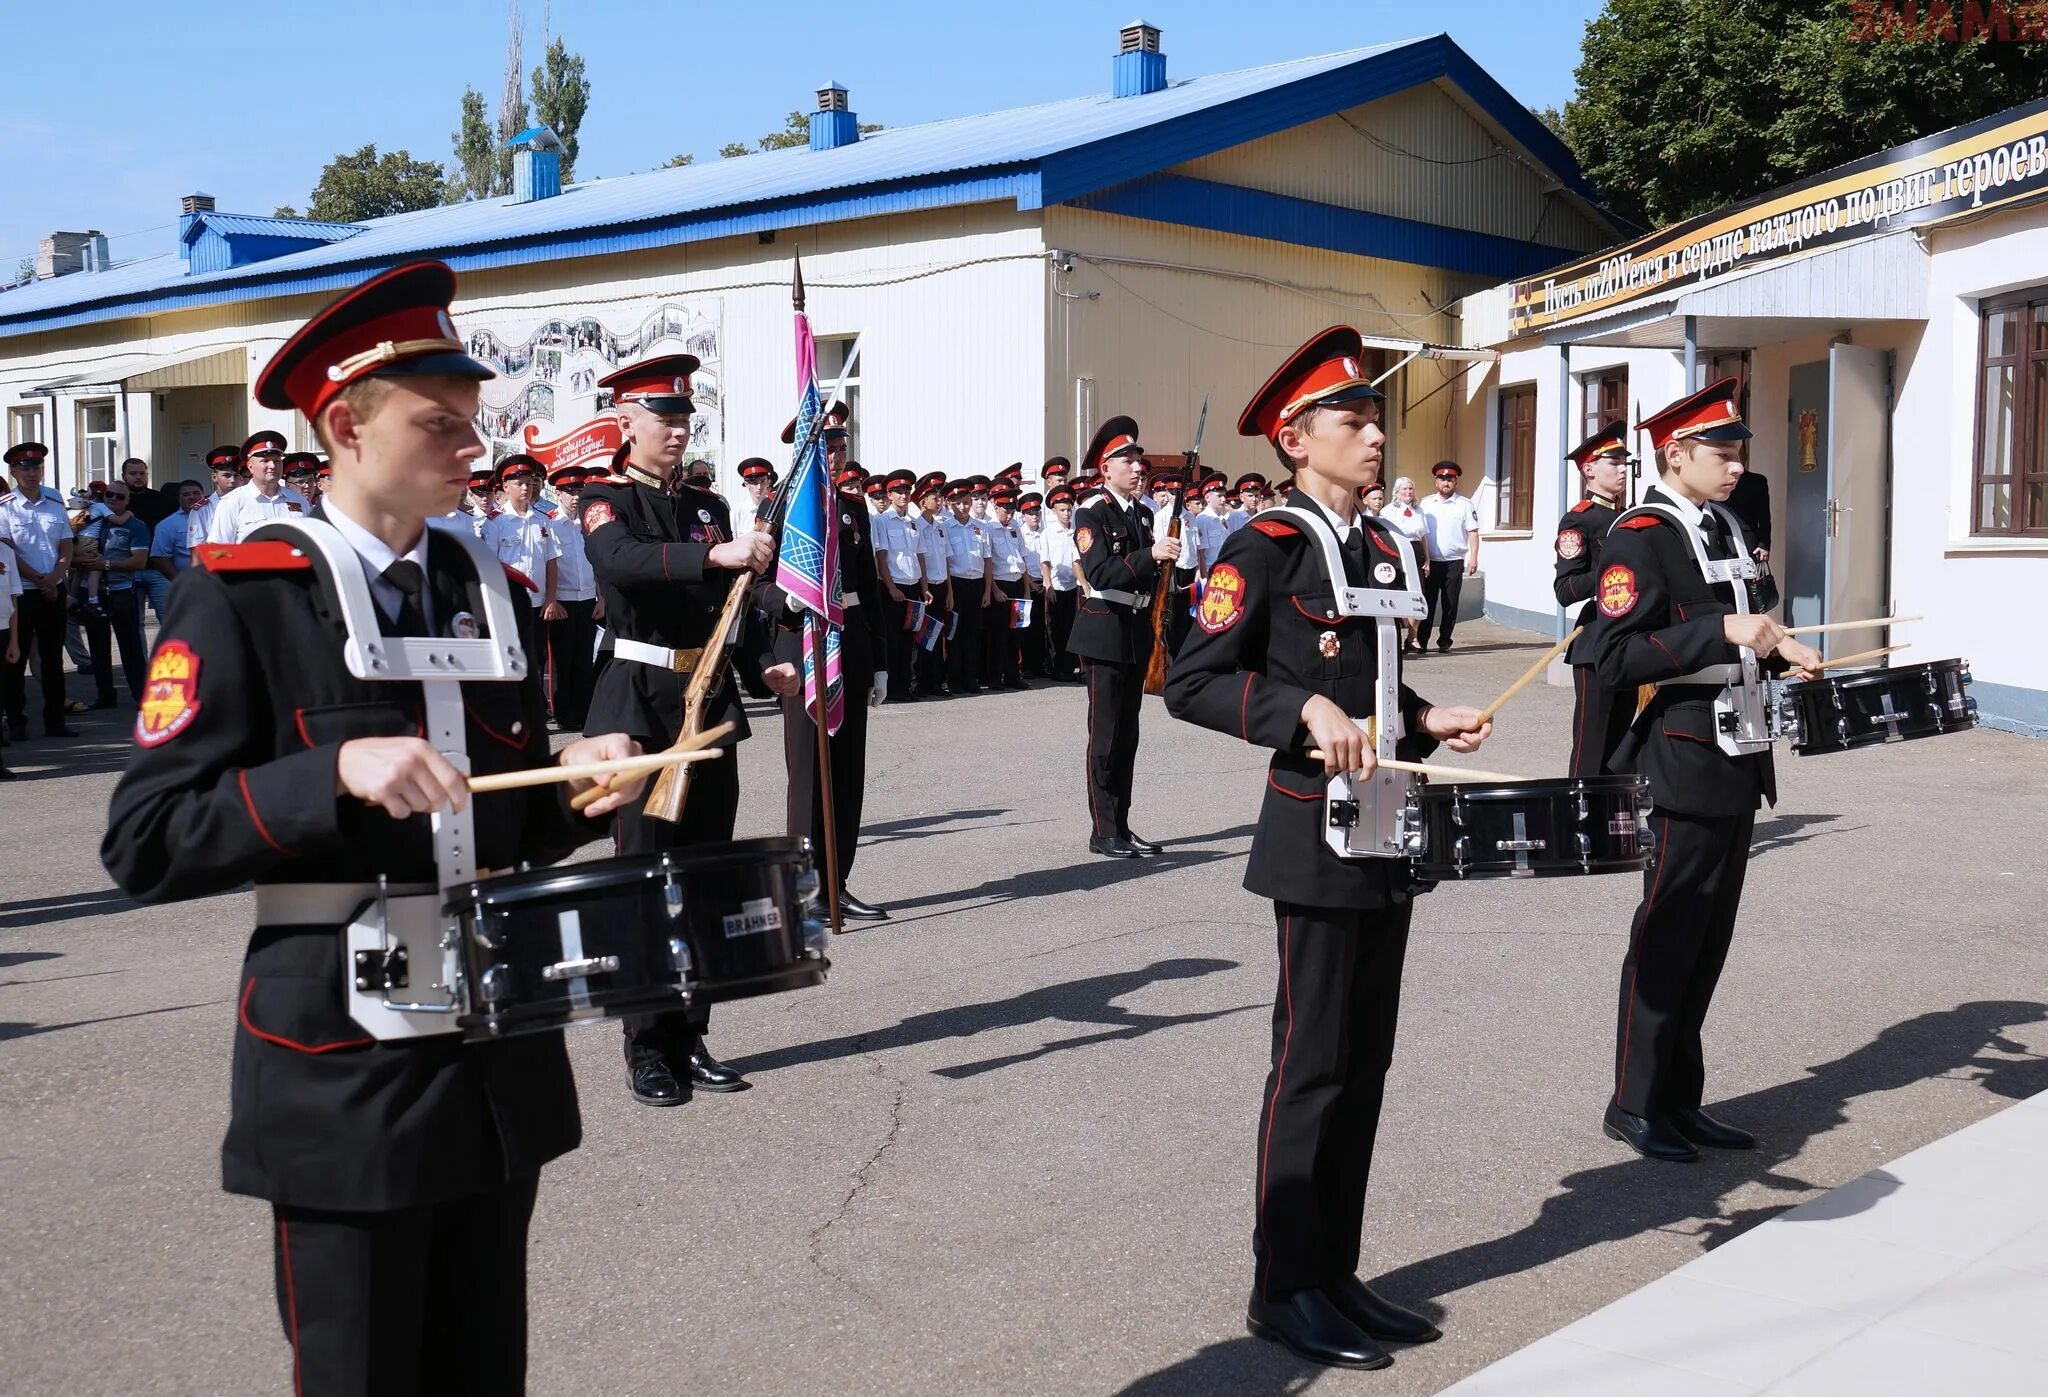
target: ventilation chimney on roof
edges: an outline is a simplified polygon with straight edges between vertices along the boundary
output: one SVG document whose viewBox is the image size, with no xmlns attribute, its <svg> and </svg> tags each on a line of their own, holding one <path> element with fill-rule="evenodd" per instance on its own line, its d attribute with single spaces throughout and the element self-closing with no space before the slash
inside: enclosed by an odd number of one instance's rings
<svg viewBox="0 0 2048 1397">
<path fill-rule="evenodd" d="M 180 258 L 190 265 L 191 243 L 186 236 L 192 225 L 205 214 L 215 212 L 215 200 L 213 196 L 203 193 L 191 193 L 181 199 L 181 212 L 178 227 Z"/>
<path fill-rule="evenodd" d="M 47 279 L 82 271 L 101 269 L 105 266 L 105 238 L 97 229 L 84 232 L 55 232 L 41 240 L 35 266 L 36 278 Z"/>
<path fill-rule="evenodd" d="M 1113 96 L 1119 98 L 1142 95 L 1162 90 L 1167 86 L 1165 56 L 1160 50 L 1161 30 L 1139 19 L 1120 30 L 1120 48 L 1113 61 Z"/>
<path fill-rule="evenodd" d="M 507 145 L 512 150 L 513 200 L 516 204 L 553 197 L 561 193 L 561 156 L 565 148 L 560 139 L 550 128 L 539 126 L 520 132 Z"/>
<path fill-rule="evenodd" d="M 817 90 L 818 108 L 809 118 L 809 144 L 813 151 L 828 150 L 856 142 L 859 138 L 857 115 L 849 110 L 849 91 L 836 81 Z"/>
</svg>

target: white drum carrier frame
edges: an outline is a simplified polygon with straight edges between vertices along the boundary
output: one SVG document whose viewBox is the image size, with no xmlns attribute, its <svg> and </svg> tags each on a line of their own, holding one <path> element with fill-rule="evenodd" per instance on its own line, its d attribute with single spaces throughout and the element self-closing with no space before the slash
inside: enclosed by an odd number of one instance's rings
<svg viewBox="0 0 2048 1397">
<path fill-rule="evenodd" d="M 455 1017 L 467 1009 L 457 925 L 441 912 L 447 891 L 477 878 L 473 800 L 460 811 L 441 809 L 431 816 L 437 885 L 390 887 L 381 877 L 374 889 L 333 888 L 355 912 L 340 949 L 350 1017 L 380 1041 L 460 1032 Z M 468 776 L 463 682 L 519 682 L 528 673 L 503 566 L 466 527 L 435 527 L 441 538 L 458 543 L 470 554 L 483 599 L 485 635 L 473 638 L 385 636 L 360 559 L 331 525 L 316 519 L 267 524 L 251 538 L 288 541 L 321 559 L 347 630 L 344 660 L 352 676 L 367 682 L 417 682 L 424 694 L 426 737 L 457 770 Z M 439 970 L 423 991 L 410 990 L 414 977 L 431 966 Z M 291 891 L 318 897 L 319 885 L 298 885 Z"/>
<path fill-rule="evenodd" d="M 1682 685 L 1719 687 L 1713 702 L 1716 742 L 1723 752 L 1734 756 L 1749 755 L 1769 750 L 1776 735 L 1775 713 L 1755 651 L 1739 646 L 1739 662 L 1709 666 L 1690 674 L 1657 682 L 1658 688 Z M 1707 556 L 1704 538 L 1675 508 L 1656 502 L 1643 502 L 1628 512 L 1652 510 L 1671 520 L 1690 546 L 1708 584 L 1731 584 L 1737 614 L 1750 615 L 1750 583 L 1760 575 L 1740 525 L 1732 513 L 1711 501 L 1701 507 L 1718 517 L 1734 541 L 1737 553 L 1731 559 L 1713 560 Z"/>
<path fill-rule="evenodd" d="M 1402 590 L 1349 586 L 1337 537 L 1327 521 L 1313 510 L 1284 505 L 1266 513 L 1287 515 L 1320 546 L 1338 617 L 1368 617 L 1375 621 L 1377 680 L 1373 725 L 1353 714 L 1353 720 L 1373 738 L 1376 761 L 1393 760 L 1398 740 L 1405 735 L 1399 699 L 1400 620 L 1424 618 L 1427 611 L 1412 550 L 1405 540 L 1398 544 Z M 1329 780 L 1324 803 L 1325 844 L 1340 858 L 1409 858 L 1411 831 L 1419 837 L 1412 811 L 1413 775 L 1379 766 L 1369 776 L 1354 780 L 1354 773 L 1341 773 Z M 1372 530 L 1361 516 L 1356 527 Z"/>
</svg>

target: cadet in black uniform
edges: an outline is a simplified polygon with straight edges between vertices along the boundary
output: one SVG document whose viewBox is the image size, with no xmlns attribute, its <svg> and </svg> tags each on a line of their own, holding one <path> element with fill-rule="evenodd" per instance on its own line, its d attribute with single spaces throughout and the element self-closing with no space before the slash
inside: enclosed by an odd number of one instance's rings
<svg viewBox="0 0 2048 1397">
<path fill-rule="evenodd" d="M 1129 815 L 1145 673 L 1153 644 L 1150 611 L 1161 583 L 1161 563 L 1171 564 L 1181 555 L 1181 540 L 1153 536 L 1152 501 L 1139 494 L 1144 465 L 1138 425 L 1129 416 L 1115 416 L 1100 425 L 1081 464 L 1084 472 L 1100 471 L 1106 486 L 1074 515 L 1075 547 L 1086 586 L 1068 640 L 1068 650 L 1084 662 L 1088 692 L 1087 790 L 1091 823 L 1089 851 L 1118 859 L 1159 852 L 1159 846 L 1131 833 Z"/>
<path fill-rule="evenodd" d="M 1365 1191 L 1395 1031 L 1413 885 L 1407 860 L 1339 858 L 1324 842 L 1321 813 L 1330 776 L 1374 767 L 1375 757 L 1357 720 L 1375 712 L 1378 684 L 1376 622 L 1339 615 L 1322 549 L 1288 515 L 1264 512 L 1225 539 L 1194 628 L 1169 671 L 1165 702 L 1175 716 L 1273 750 L 1244 886 L 1274 903 L 1279 962 L 1268 1077 L 1257 1142 L 1255 1276 L 1248 1312 L 1249 1329 L 1317 1363 L 1373 1369 L 1391 1362 L 1378 1341 L 1425 1342 L 1439 1336 L 1429 1321 L 1376 1295 L 1356 1276 Z M 1342 541 L 1349 587 L 1398 586 L 1403 539 L 1389 526 L 1357 513 L 1358 488 L 1376 477 L 1382 458 L 1381 398 L 1360 369 L 1361 342 L 1356 330 L 1338 326 L 1311 339 L 1254 397 L 1238 423 L 1240 434 L 1267 437 L 1297 480 L 1283 504 L 1321 514 Z M 1473 709 L 1434 706 L 1400 686 L 1401 757 L 1422 758 L 1441 741 L 1458 751 L 1473 751 L 1491 730 Z"/>
<path fill-rule="evenodd" d="M 670 481 L 689 443 L 693 414 L 690 377 L 699 364 L 692 355 L 670 355 L 622 368 L 598 382 L 612 391 L 624 439 L 610 475 L 587 482 L 582 500 L 586 553 L 600 590 L 614 657 L 597 679 L 584 731 L 629 734 L 652 752 L 671 747 L 683 729 L 685 692 L 740 571 L 764 571 L 774 552 L 766 533 L 734 534 L 726 502 L 713 492 Z M 636 854 L 732 838 L 740 795 L 736 746 L 750 732 L 731 674 L 720 677 L 703 714 L 705 727 L 734 722 L 725 757 L 695 765 L 678 823 L 646 816 L 638 801 L 621 809 L 615 834 L 619 854 Z M 682 1063 L 693 1086 L 718 1092 L 743 1088 L 741 1075 L 709 1056 L 702 1042 L 708 1007 L 623 1019 L 629 1084 L 635 1099 L 654 1107 L 683 1104 L 691 1094 L 675 1073 Z M 776 665 L 766 632 L 748 611 L 729 656 L 751 683 L 784 692 L 798 682 L 792 669 Z"/>
<path fill-rule="evenodd" d="M 1583 606 L 1571 625 L 1582 630 L 1567 652 L 1567 661 L 1573 668 L 1575 698 L 1569 764 L 1571 776 L 1600 776 L 1629 727 L 1635 711 L 1635 691 L 1613 691 L 1601 685 L 1595 673 L 1592 631 L 1597 608 L 1594 595 L 1602 546 L 1614 521 L 1629 467 L 1625 426 L 1618 422 L 1600 430 L 1573 449 L 1569 456 L 1582 473 L 1586 494 L 1560 519 L 1555 545 L 1554 592 L 1560 607 Z"/>
<path fill-rule="evenodd" d="M 376 880 L 430 885 L 438 881 L 427 812 L 470 799 L 464 777 L 417 732 L 424 703 L 419 685 L 355 680 L 346 667 L 339 607 L 308 555 L 284 541 L 198 546 L 172 595 L 137 720 L 137 749 L 113 796 L 101 858 L 124 891 L 143 900 L 187 899 L 257 883 L 257 918 L 236 996 L 231 1116 L 223 1149 L 224 1188 L 272 1202 L 277 1296 L 299 1394 L 519 1392 L 524 1382 L 526 1240 L 540 1166 L 579 1144 L 580 1124 L 570 1067 L 558 1032 L 468 1046 L 458 1034 L 375 1041 L 350 1017 L 341 976 L 343 910 L 376 896 Z M 331 524 L 360 557 L 388 635 L 454 635 L 486 614 L 470 554 L 425 522 L 454 508 L 482 444 L 470 424 L 490 370 L 468 357 L 446 314 L 456 278 L 432 261 L 386 272 L 330 305 L 285 343 L 255 385 L 264 407 L 302 410 L 334 460 L 330 493 L 310 517 Z M 477 867 L 553 862 L 606 828 L 565 804 L 587 781 L 476 796 Z M 464 684 L 469 757 L 479 775 L 550 763 L 539 666 L 522 681 Z M 564 763 L 631 755 L 638 746 L 620 734 L 569 745 Z M 639 796 L 644 778 L 602 797 L 586 814 L 598 817 Z M 528 613 L 523 587 L 509 587 L 514 613 Z"/>
<path fill-rule="evenodd" d="M 1617 771 L 1638 771 L 1649 780 L 1658 860 L 1647 872 L 1620 978 L 1615 1089 L 1604 1120 L 1606 1133 L 1649 1157 L 1689 1163 L 1701 1147 L 1747 1149 L 1755 1143 L 1748 1133 L 1717 1121 L 1701 1110 L 1704 1082 L 1701 1029 L 1733 935 L 1757 805 L 1776 796 L 1769 742 L 1749 754 L 1731 754 L 1715 705 L 1727 666 L 1740 666 L 1744 646 L 1761 662 L 1774 656 L 1803 678 L 1820 657 L 1769 618 L 1737 605 L 1742 579 L 1709 583 L 1688 533 L 1700 536 L 1709 561 L 1749 561 L 1724 501 L 1743 471 L 1740 442 L 1751 435 L 1736 410 L 1731 377 L 1678 401 L 1642 422 L 1658 455 L 1659 481 L 1614 526 L 1601 553 L 1593 650 L 1600 684 L 1632 694 L 1638 685 L 1659 685 L 1611 761 Z"/>
<path fill-rule="evenodd" d="M 884 920 L 888 911 L 850 895 L 844 887 L 857 850 L 864 794 L 868 717 L 878 671 L 886 675 L 884 627 L 888 621 L 872 546 L 868 511 L 862 492 L 866 471 L 847 462 L 848 432 L 836 424 L 822 431 L 829 477 L 837 486 L 828 507 L 836 510 L 844 613 L 840 659 L 844 698 L 841 727 L 829 736 L 833 824 L 842 916 L 860 920 Z M 817 867 L 822 871 L 826 812 L 818 779 L 817 731 L 799 687 L 782 700 L 788 778 L 786 811 L 789 836 L 811 838 Z M 782 590 L 770 584 L 762 590 L 762 603 L 775 630 L 775 656 L 801 674 L 806 636 L 804 609 L 790 607 Z"/>
</svg>

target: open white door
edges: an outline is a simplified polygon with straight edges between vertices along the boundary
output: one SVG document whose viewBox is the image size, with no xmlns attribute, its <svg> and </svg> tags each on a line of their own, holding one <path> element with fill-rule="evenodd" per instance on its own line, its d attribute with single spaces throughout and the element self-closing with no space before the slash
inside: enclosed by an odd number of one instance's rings
<svg viewBox="0 0 2048 1397">
<path fill-rule="evenodd" d="M 1823 619 L 1831 623 L 1887 615 L 1890 476 L 1890 352 L 1845 344 L 1830 346 L 1827 451 L 1827 556 Z M 1888 634 L 1860 630 L 1824 636 L 1827 656 L 1855 653 L 1889 643 Z"/>
</svg>

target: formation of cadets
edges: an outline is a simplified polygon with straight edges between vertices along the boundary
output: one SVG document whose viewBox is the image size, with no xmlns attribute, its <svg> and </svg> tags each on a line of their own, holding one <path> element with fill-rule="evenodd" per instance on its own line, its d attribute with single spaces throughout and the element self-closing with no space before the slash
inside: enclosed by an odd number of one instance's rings
<svg viewBox="0 0 2048 1397">
<path fill-rule="evenodd" d="M 696 358 L 643 358 L 604 377 L 620 444 L 607 460 L 553 470 L 526 453 L 486 466 L 473 424 L 488 367 L 469 357 L 447 314 L 456 278 L 437 262 L 384 273 L 332 303 L 288 341 L 256 384 L 260 403 L 306 416 L 329 458 L 293 457 L 270 431 L 209 456 L 217 490 L 191 524 L 205 536 L 170 603 L 101 855 L 119 885 L 140 899 L 186 898 L 258 886 L 240 990 L 223 1183 L 273 1207 L 278 1307 L 300 1392 L 519 1390 L 525 1370 L 525 1244 L 541 1166 L 581 1141 L 575 1089 L 558 1031 L 487 1041 L 367 1038 L 349 1014 L 336 948 L 352 909 L 389 886 L 438 886 L 429 815 L 477 804 L 477 868 L 549 863 L 604 837 L 624 856 L 731 841 L 742 797 L 749 696 L 782 704 L 788 833 L 837 843 L 841 907 L 856 921 L 889 917 L 846 886 L 859 851 L 868 707 L 1086 679 L 1088 849 L 1121 860 L 1158 852 L 1130 823 L 1141 700 L 1163 645 L 1167 711 L 1272 753 L 1243 885 L 1273 905 L 1277 960 L 1271 1063 L 1256 1132 L 1251 1330 L 1319 1363 L 1380 1368 L 1386 1343 L 1429 1342 L 1438 1330 L 1357 1277 L 1364 1202 L 1417 884 L 1403 859 L 1344 859 L 1321 837 L 1321 800 L 1332 777 L 1371 768 L 1377 741 L 1404 758 L 1477 750 L 1492 726 L 1477 709 L 1432 703 L 1399 680 L 1400 651 L 1356 600 L 1420 575 L 1410 531 L 1383 516 L 1381 396 L 1361 369 L 1358 332 L 1327 330 L 1293 353 L 1246 407 L 1237 428 L 1270 446 L 1281 474 L 1227 480 L 1188 457 L 1148 457 L 1132 417 L 1105 420 L 1076 467 L 1055 456 L 1028 489 L 1018 462 L 986 475 L 866 471 L 851 460 L 844 404 L 822 434 L 844 566 L 846 707 L 825 796 L 802 687 L 801 612 L 773 586 L 775 465 L 751 456 L 736 468 L 751 506 L 734 512 L 690 453 Z M 1626 454 L 1617 428 L 1573 451 L 1587 490 L 1557 532 L 1557 597 L 1582 611 L 1571 769 L 1647 775 L 1662 859 L 1636 914 L 1621 983 L 1608 1133 L 1657 1160 L 1753 1143 L 1704 1112 L 1700 1029 L 1732 931 L 1755 807 L 1775 793 L 1769 756 L 1720 750 L 1705 675 L 1741 647 L 1801 675 L 1818 657 L 1737 600 L 1708 564 L 1746 548 L 1717 505 L 1739 475 L 1740 420 L 1723 383 L 1645 419 L 1663 476 L 1635 510 L 1618 508 Z M 475 637 L 483 610 L 476 555 L 445 532 L 467 526 L 506 573 L 513 618 L 537 665 L 518 684 L 462 682 L 458 771 L 424 735 L 420 683 L 372 684 L 346 668 L 328 587 L 302 549 L 247 536 L 253 523 L 298 514 L 327 523 L 359 560 L 385 635 Z M 675 744 L 702 667 L 703 725 L 734 724 L 720 756 L 694 765 L 675 821 L 643 809 L 644 775 L 471 795 L 467 776 L 631 757 Z M 708 1050 L 709 1011 L 698 1007 L 624 1019 L 625 1079 L 635 1101 L 663 1108 L 750 1084 Z M 751 574 L 754 602 L 728 636 L 725 606 Z M 551 755 L 547 724 L 588 735 Z M 1362 721 L 1377 705 L 1394 730 L 1374 738 Z"/>
</svg>

